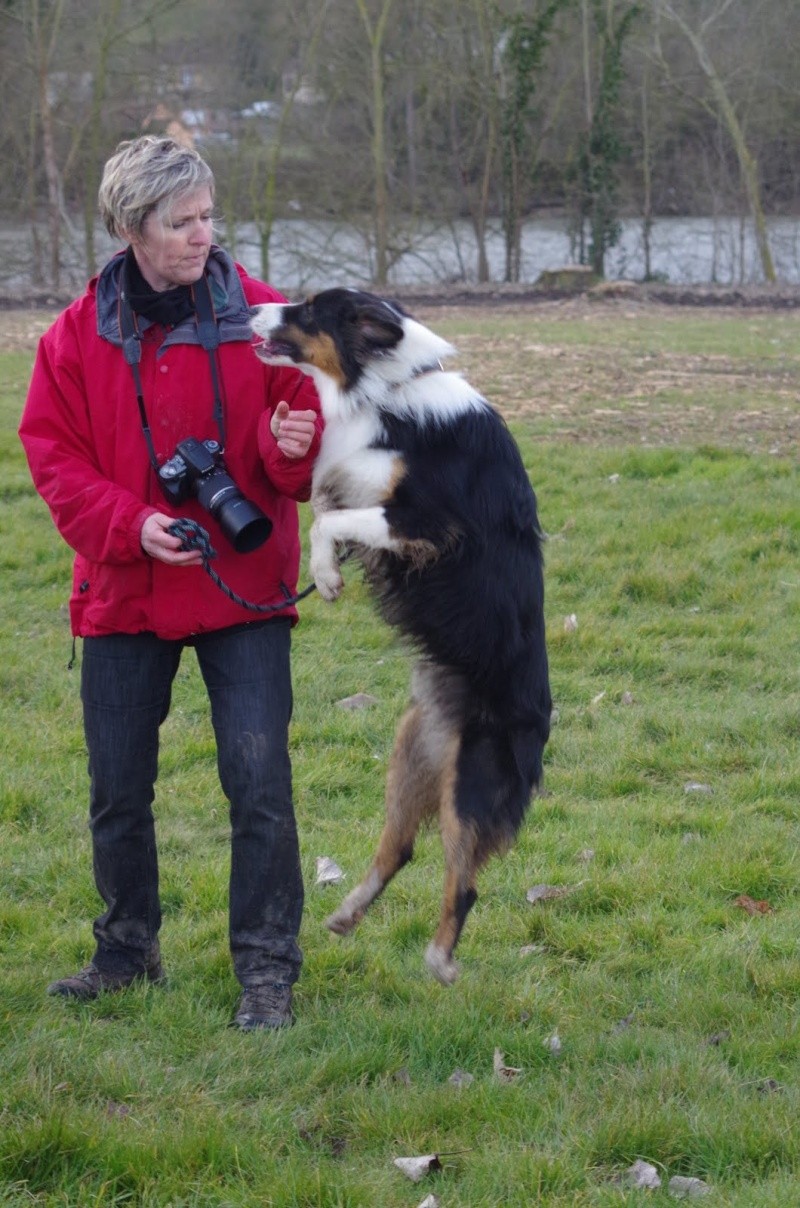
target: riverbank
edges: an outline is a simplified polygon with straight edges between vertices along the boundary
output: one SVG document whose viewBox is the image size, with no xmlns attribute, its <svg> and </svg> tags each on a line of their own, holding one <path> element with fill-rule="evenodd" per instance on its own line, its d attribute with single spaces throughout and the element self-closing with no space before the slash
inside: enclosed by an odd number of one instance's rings
<svg viewBox="0 0 800 1208">
<path fill-rule="evenodd" d="M 393 298 L 410 307 L 464 306 L 468 307 L 530 305 L 579 299 L 594 305 L 622 300 L 640 305 L 655 304 L 668 306 L 753 308 L 782 310 L 800 308 L 800 286 L 790 284 L 688 285 L 612 280 L 595 283 L 582 281 L 577 274 L 571 281 L 556 280 L 562 272 L 575 273 L 570 269 L 543 273 L 544 281 L 511 284 L 498 282 L 482 284 L 453 283 L 436 285 L 370 287 L 378 294 Z M 75 295 L 68 292 L 43 289 L 0 293 L 0 312 L 41 311 L 58 311 L 68 304 Z"/>
</svg>

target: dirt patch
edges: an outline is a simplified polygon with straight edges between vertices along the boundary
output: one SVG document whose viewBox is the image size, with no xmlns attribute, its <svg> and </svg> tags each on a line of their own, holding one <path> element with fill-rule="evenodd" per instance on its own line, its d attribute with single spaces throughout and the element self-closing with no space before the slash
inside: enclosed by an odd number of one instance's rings
<svg viewBox="0 0 800 1208">
<path fill-rule="evenodd" d="M 41 335 L 51 324 L 59 312 L 58 309 L 22 308 L 10 308 L 0 308 L 0 352 L 23 351 L 34 350 Z"/>
<path fill-rule="evenodd" d="M 713 444 L 785 455 L 800 450 L 800 364 L 771 370 L 767 376 L 757 364 L 743 366 L 698 356 L 669 354 L 603 363 L 594 350 L 550 347 L 543 353 L 529 346 L 527 359 L 493 374 L 490 368 L 491 351 L 474 342 L 461 361 L 469 377 L 500 407 L 508 419 L 538 419 L 542 435 L 579 442 L 654 445 Z"/>
<path fill-rule="evenodd" d="M 606 295 L 601 301 L 586 295 L 544 303 L 519 302 L 498 336 L 497 308 L 421 307 L 417 316 L 434 327 L 444 325 L 459 349 L 458 366 L 511 421 L 525 418 L 542 437 L 579 442 L 651 446 L 704 444 L 795 457 L 800 451 L 800 351 L 793 309 L 714 305 L 713 309 L 664 304 L 640 294 Z"/>
</svg>

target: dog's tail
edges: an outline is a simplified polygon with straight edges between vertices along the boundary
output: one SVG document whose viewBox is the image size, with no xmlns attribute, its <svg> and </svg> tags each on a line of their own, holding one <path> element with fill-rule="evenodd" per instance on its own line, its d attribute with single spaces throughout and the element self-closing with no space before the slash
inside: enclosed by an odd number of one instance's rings
<svg viewBox="0 0 800 1208">
<path fill-rule="evenodd" d="M 470 825 L 476 837 L 480 862 L 492 853 L 504 850 L 512 843 L 523 821 L 533 793 L 542 779 L 542 758 L 545 740 L 537 728 L 517 728 L 509 730 L 477 720 L 466 725 L 462 734 L 456 769 L 455 806 L 460 821 Z"/>
</svg>

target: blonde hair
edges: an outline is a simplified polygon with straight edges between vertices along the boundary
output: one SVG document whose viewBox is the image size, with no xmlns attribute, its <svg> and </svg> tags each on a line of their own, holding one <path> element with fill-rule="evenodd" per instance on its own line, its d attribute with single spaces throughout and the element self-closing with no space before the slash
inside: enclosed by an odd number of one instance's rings
<svg viewBox="0 0 800 1208">
<path fill-rule="evenodd" d="M 98 194 L 100 215 L 110 235 L 119 238 L 141 236 L 144 223 L 150 213 L 155 212 L 166 218 L 177 199 L 206 186 L 214 197 L 214 179 L 212 170 L 197 152 L 171 138 L 147 135 L 135 139 L 122 142 L 106 163 Z"/>
</svg>

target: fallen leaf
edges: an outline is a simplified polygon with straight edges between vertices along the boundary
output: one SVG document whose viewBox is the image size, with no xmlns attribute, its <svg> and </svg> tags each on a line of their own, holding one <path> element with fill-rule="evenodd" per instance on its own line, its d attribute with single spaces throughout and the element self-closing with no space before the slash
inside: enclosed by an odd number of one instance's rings
<svg viewBox="0 0 800 1208">
<path fill-rule="evenodd" d="M 731 1031 L 724 1029 L 713 1034 L 707 1039 L 707 1045 L 714 1047 L 720 1045 L 731 1038 Z"/>
<path fill-rule="evenodd" d="M 709 1185 L 699 1178 L 679 1176 L 674 1176 L 668 1182 L 668 1192 L 675 1198 L 699 1198 L 710 1194 L 712 1189 Z"/>
<path fill-rule="evenodd" d="M 576 859 L 583 863 L 589 863 L 595 858 L 595 850 L 591 848 L 585 848 L 578 853 Z"/>
<path fill-rule="evenodd" d="M 630 1013 L 618 1021 L 612 1028 L 612 1034 L 618 1034 L 628 1029 L 631 1025 L 635 1017 L 635 1008 Z"/>
<path fill-rule="evenodd" d="M 504 1053 L 498 1048 L 494 1049 L 493 1065 L 494 1073 L 497 1078 L 502 1081 L 512 1081 L 524 1071 L 519 1067 L 514 1067 L 506 1066 L 504 1062 Z"/>
<path fill-rule="evenodd" d="M 634 1188 L 657 1189 L 661 1187 L 661 1179 L 655 1166 L 643 1160 L 637 1160 L 622 1176 L 621 1181 Z"/>
<path fill-rule="evenodd" d="M 440 1208 L 440 1198 L 432 1194 L 429 1194 L 418 1206 L 418 1208 Z"/>
<path fill-rule="evenodd" d="M 402 1067 L 392 1074 L 393 1081 L 401 1085 L 410 1086 L 412 1083 L 411 1075 L 406 1067 Z"/>
<path fill-rule="evenodd" d="M 560 1056 L 562 1049 L 562 1043 L 557 1031 L 543 1041 L 545 1046 L 553 1056 Z"/>
<path fill-rule="evenodd" d="M 635 699 L 630 691 L 624 691 L 620 698 L 620 703 L 625 706 L 631 706 L 635 704 Z"/>
<path fill-rule="evenodd" d="M 394 1158 L 394 1165 L 412 1181 L 417 1182 L 421 1181 L 426 1175 L 432 1171 L 441 1169 L 441 1162 L 437 1154 L 423 1156 Z"/>
<path fill-rule="evenodd" d="M 591 703 L 593 706 L 598 704 L 604 699 L 606 695 L 606 691 L 604 690 L 594 696 Z"/>
<path fill-rule="evenodd" d="M 526 900 L 530 903 L 534 904 L 538 902 L 553 899 L 561 898 L 572 893 L 575 887 L 569 886 L 553 886 L 545 884 L 540 884 L 532 887 L 526 892 Z"/>
<path fill-rule="evenodd" d="M 448 1080 L 449 1085 L 459 1088 L 470 1086 L 474 1080 L 474 1076 L 468 1072 L 457 1067 L 450 1076 Z"/>
<path fill-rule="evenodd" d="M 713 788 L 707 784 L 699 782 L 689 781 L 684 786 L 684 791 L 686 794 L 697 793 L 712 795 L 713 793 Z"/>
<path fill-rule="evenodd" d="M 108 1101 L 106 1105 L 106 1115 L 110 1118 L 124 1118 L 130 1115 L 131 1109 L 129 1105 L 112 1101 Z"/>
<path fill-rule="evenodd" d="M 767 900 L 755 900 L 745 894 L 741 894 L 734 900 L 734 904 L 744 910 L 750 915 L 765 914 L 773 913 L 773 909 Z"/>
<path fill-rule="evenodd" d="M 542 944 L 529 944 L 521 947 L 519 953 L 520 957 L 524 957 L 534 955 L 543 955 L 546 951 L 546 947 Z"/>
<path fill-rule="evenodd" d="M 326 856 L 316 857 L 316 869 L 317 873 L 316 884 L 337 884 L 344 880 L 345 874 L 338 864 L 331 858 Z"/>
<path fill-rule="evenodd" d="M 776 1080 L 772 1078 L 768 1078 L 759 1083 L 756 1088 L 760 1094 L 768 1094 L 780 1092 L 783 1088 L 781 1084 Z"/>
<path fill-rule="evenodd" d="M 368 708 L 378 703 L 377 698 L 365 693 L 358 693 L 342 699 L 336 702 L 338 707 L 347 710 L 359 710 Z"/>
<path fill-rule="evenodd" d="M 564 632 L 573 632 L 577 630 L 578 626 L 578 621 L 577 614 L 572 613 L 564 618 Z"/>
</svg>

